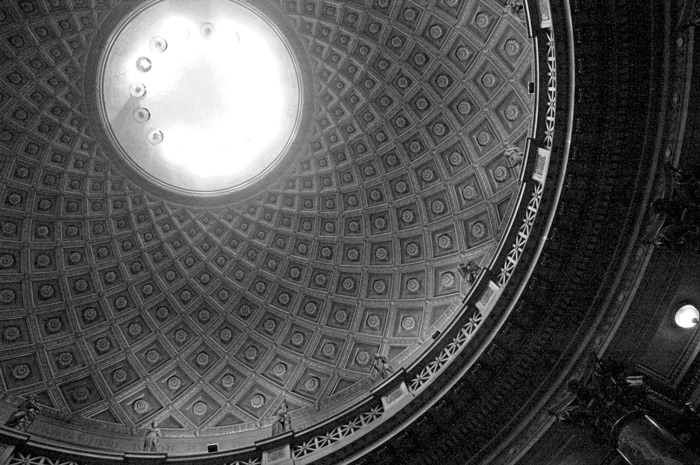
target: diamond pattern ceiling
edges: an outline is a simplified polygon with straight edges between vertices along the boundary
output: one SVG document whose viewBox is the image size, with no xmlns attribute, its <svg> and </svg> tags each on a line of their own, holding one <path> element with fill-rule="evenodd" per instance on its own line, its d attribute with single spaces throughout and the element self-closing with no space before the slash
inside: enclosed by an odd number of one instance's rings
<svg viewBox="0 0 700 465">
<path fill-rule="evenodd" d="M 299 161 L 256 196 L 214 208 L 191 208 L 139 188 L 112 166 L 87 120 L 85 79 L 89 53 L 98 30 L 115 6 L 116 0 L 22 0 L 0 3 L 0 389 L 14 395 L 38 394 L 46 415 L 67 418 L 104 430 L 123 431 L 156 419 L 166 428 L 193 430 L 257 422 L 286 396 L 291 406 L 309 411 L 348 396 L 354 386 L 366 386 L 373 353 L 380 351 L 399 363 L 408 359 L 446 320 L 467 289 L 455 269 L 461 260 L 489 261 L 513 206 L 519 172 L 504 156 L 507 149 L 524 146 L 532 118 L 532 100 L 527 89 L 533 78 L 533 52 L 523 24 L 505 8 L 506 0 L 352 1 L 280 0 L 278 6 L 301 37 L 312 62 L 317 96 L 313 132 Z"/>
</svg>

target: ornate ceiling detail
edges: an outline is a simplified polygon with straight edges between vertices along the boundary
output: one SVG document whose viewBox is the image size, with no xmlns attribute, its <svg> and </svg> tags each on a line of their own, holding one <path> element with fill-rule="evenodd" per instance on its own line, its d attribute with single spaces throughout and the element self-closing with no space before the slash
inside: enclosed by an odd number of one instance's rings
<svg viewBox="0 0 700 465">
<path fill-rule="evenodd" d="M 118 2 L 105 0 L 24 0 L 0 6 L 0 220 L 0 371 L 4 390 L 14 395 L 37 394 L 49 413 L 100 429 L 126 432 L 155 418 L 163 428 L 187 432 L 254 423 L 267 416 L 285 395 L 291 407 L 306 413 L 351 397 L 368 385 L 371 355 L 380 351 L 399 364 L 414 355 L 435 330 L 446 326 L 465 290 L 456 268 L 460 261 L 488 262 L 494 253 L 517 196 L 519 169 L 504 154 L 513 147 L 523 149 L 531 125 L 533 102 L 527 86 L 533 79 L 533 52 L 524 27 L 501 0 L 412 2 L 408 1 L 279 1 L 279 7 L 306 46 L 316 80 L 313 131 L 304 154 L 260 195 L 223 206 L 194 209 L 138 187 L 113 167 L 87 118 L 85 79 L 95 35 Z"/>
</svg>

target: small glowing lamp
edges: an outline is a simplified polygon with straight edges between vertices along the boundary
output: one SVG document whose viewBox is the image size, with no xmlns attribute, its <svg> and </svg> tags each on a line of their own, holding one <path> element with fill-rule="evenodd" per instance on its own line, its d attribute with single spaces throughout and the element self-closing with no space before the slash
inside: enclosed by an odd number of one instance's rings
<svg viewBox="0 0 700 465">
<path fill-rule="evenodd" d="M 154 36 L 150 41 L 150 45 L 151 49 L 157 52 L 164 52 L 167 48 L 168 45 L 166 40 L 163 38 L 159 36 Z"/>
<path fill-rule="evenodd" d="M 152 67 L 152 61 L 147 57 L 143 56 L 137 59 L 136 66 L 138 70 L 144 73 L 146 73 L 150 71 Z"/>
<path fill-rule="evenodd" d="M 691 328 L 697 325 L 700 318 L 700 313 L 696 307 L 689 304 L 681 306 L 676 312 L 675 317 L 675 322 L 679 327 L 684 328 Z"/>
<path fill-rule="evenodd" d="M 210 23 L 205 23 L 201 25 L 200 30 L 201 36 L 205 39 L 210 39 L 214 37 L 216 30 L 214 25 Z"/>
<path fill-rule="evenodd" d="M 138 123 L 145 123 L 149 121 L 151 116 L 149 110 L 145 108 L 141 107 L 134 110 L 133 114 L 134 120 Z"/>
<path fill-rule="evenodd" d="M 163 142 L 164 138 L 163 132 L 159 130 L 153 130 L 155 131 L 151 131 L 148 135 L 148 142 L 153 145 L 157 145 Z"/>
<path fill-rule="evenodd" d="M 267 18 L 248 6 L 248 0 L 170 0 L 166 2 L 153 0 L 146 3 L 148 7 L 123 22 L 109 38 L 110 47 L 101 58 L 100 106 L 117 149 L 134 167 L 148 175 L 149 179 L 175 190 L 187 193 L 201 192 L 211 195 L 243 189 L 268 173 L 290 149 L 293 140 L 301 130 L 303 88 L 295 56 L 285 38 Z"/>
<path fill-rule="evenodd" d="M 130 84 L 130 93 L 133 97 L 138 98 L 144 97 L 146 94 L 146 88 L 144 84 L 142 83 L 134 83 Z"/>
</svg>

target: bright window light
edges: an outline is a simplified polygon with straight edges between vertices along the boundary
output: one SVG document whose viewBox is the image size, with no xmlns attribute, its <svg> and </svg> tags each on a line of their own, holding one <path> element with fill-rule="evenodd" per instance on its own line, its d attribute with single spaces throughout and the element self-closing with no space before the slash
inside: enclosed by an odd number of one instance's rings
<svg viewBox="0 0 700 465">
<path fill-rule="evenodd" d="M 301 99 L 300 83 L 295 60 L 284 40 L 271 23 L 248 5 L 228 0 L 174 0 L 169 2 L 157 2 L 132 17 L 116 36 L 105 63 L 102 94 L 108 120 L 117 143 L 130 160 L 151 176 L 176 187 L 188 190 L 215 190 L 246 183 L 264 173 L 282 157 L 295 134 L 300 117 Z"/>
</svg>

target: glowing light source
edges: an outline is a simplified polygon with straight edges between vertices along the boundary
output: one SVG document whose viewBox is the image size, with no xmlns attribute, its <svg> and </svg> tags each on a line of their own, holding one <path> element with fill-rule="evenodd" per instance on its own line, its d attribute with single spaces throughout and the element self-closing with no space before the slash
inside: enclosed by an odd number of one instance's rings
<svg viewBox="0 0 700 465">
<path fill-rule="evenodd" d="M 675 317 L 675 322 L 679 327 L 684 328 L 691 328 L 697 325 L 700 318 L 700 313 L 696 307 L 689 304 L 681 306 L 676 312 Z"/>
<path fill-rule="evenodd" d="M 140 83 L 131 83 L 129 89 L 130 93 L 132 97 L 139 98 L 144 97 L 146 93 L 146 88 L 144 84 Z"/>
<path fill-rule="evenodd" d="M 102 93 L 107 116 L 118 146 L 130 161 L 149 175 L 169 185 L 190 191 L 226 189 L 238 185 L 244 185 L 264 173 L 285 154 L 301 117 L 301 89 L 295 60 L 281 35 L 247 3 L 234 0 L 173 0 L 169 2 L 154 2 L 129 21 L 116 37 L 105 61 L 105 78 Z"/>
<path fill-rule="evenodd" d="M 148 139 L 149 143 L 153 145 L 157 145 L 163 142 L 164 138 L 163 132 L 159 130 L 153 130 L 155 131 L 151 131 L 148 135 Z"/>
<path fill-rule="evenodd" d="M 213 24 L 207 22 L 207 23 L 202 24 L 200 28 L 200 32 L 203 38 L 208 39 L 210 39 L 214 37 L 216 30 Z"/>
<path fill-rule="evenodd" d="M 151 47 L 154 51 L 163 53 L 167 48 L 168 44 L 166 40 L 160 36 L 156 36 L 151 39 L 150 44 Z"/>
<path fill-rule="evenodd" d="M 136 66 L 138 70 L 145 73 L 150 71 L 152 67 L 152 61 L 147 57 L 142 56 L 137 59 Z"/>
<path fill-rule="evenodd" d="M 148 109 L 139 107 L 133 112 L 134 120 L 138 123 L 145 123 L 150 120 L 150 113 Z"/>
<path fill-rule="evenodd" d="M 240 47 L 240 37 L 231 23 L 222 20 L 217 26 L 208 22 L 200 25 L 201 38 L 195 37 L 168 50 L 151 68 L 147 81 L 160 112 L 153 116 L 166 125 L 160 127 L 168 133 L 168 142 L 161 148 L 165 161 L 186 166 L 189 172 L 198 176 L 216 176 L 248 169 L 256 158 L 256 153 L 269 135 L 279 129 L 284 102 L 275 57 L 263 46 L 252 30 L 245 31 L 246 39 Z M 256 68 L 256 73 L 247 73 L 242 70 Z M 179 115 L 182 121 L 175 120 L 171 115 Z M 149 142 L 156 143 L 149 135 Z"/>
</svg>

